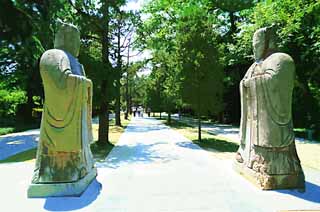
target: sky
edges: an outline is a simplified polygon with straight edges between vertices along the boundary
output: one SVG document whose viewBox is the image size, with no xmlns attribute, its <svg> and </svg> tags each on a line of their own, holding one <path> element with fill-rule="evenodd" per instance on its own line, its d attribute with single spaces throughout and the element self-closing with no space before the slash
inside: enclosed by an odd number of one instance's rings
<svg viewBox="0 0 320 212">
<path fill-rule="evenodd" d="M 122 8 L 125 10 L 132 10 L 139 11 L 141 9 L 144 2 L 144 0 L 128 0 L 126 5 Z"/>
<path fill-rule="evenodd" d="M 137 11 L 141 10 L 143 5 L 147 0 L 127 0 L 127 4 L 120 9 L 127 11 L 133 10 L 131 11 Z M 132 55 L 136 55 L 138 56 L 130 57 L 130 63 L 133 62 L 140 61 L 151 57 L 151 55 L 150 51 L 145 50 L 140 54 L 139 55 L 137 50 L 132 50 L 131 48 L 130 53 Z M 151 72 L 149 68 L 147 67 L 139 73 L 138 74 L 139 76 L 143 75 L 147 75 Z M 147 16 L 142 14 L 142 19 L 145 19 L 146 17 Z"/>
</svg>

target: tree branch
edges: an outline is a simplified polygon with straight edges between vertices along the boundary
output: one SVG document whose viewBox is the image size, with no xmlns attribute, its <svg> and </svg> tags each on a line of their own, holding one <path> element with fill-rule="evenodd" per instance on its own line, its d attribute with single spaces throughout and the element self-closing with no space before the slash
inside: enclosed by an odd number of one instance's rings
<svg viewBox="0 0 320 212">
<path fill-rule="evenodd" d="M 76 6 L 72 1 L 73 0 L 68 0 L 69 4 L 76 10 L 78 14 L 85 16 L 90 19 L 89 20 L 89 21 L 96 26 L 99 31 L 101 32 L 103 31 L 103 27 L 100 25 L 95 21 L 92 19 L 97 19 L 95 20 L 99 19 L 98 17 L 91 15 L 87 13 L 81 9 L 77 7 Z"/>
</svg>

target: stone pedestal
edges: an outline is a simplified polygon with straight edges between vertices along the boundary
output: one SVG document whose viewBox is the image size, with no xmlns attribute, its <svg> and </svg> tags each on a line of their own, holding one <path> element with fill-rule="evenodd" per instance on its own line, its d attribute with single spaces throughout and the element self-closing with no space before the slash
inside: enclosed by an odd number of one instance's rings
<svg viewBox="0 0 320 212">
<path fill-rule="evenodd" d="M 68 196 L 74 196 L 78 197 L 82 194 L 95 178 L 97 176 L 97 172 L 96 168 L 95 168 L 83 178 L 75 182 L 65 183 L 58 183 L 36 184 L 31 184 L 28 189 L 28 197 L 31 198 L 51 197 Z"/>
<path fill-rule="evenodd" d="M 260 189 L 264 190 L 285 189 L 297 189 L 300 191 L 304 191 L 305 189 L 305 184 L 303 172 L 298 173 L 294 174 L 270 175 L 266 173 L 259 173 L 247 167 L 242 163 L 235 162 L 233 165 L 234 170 L 253 184 Z"/>
</svg>

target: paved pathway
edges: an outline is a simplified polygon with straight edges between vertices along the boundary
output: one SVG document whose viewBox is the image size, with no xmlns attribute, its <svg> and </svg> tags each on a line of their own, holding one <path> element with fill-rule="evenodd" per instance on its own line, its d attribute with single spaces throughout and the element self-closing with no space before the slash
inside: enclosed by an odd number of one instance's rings
<svg viewBox="0 0 320 212">
<path fill-rule="evenodd" d="M 155 119 L 134 118 L 120 139 L 117 145 L 111 152 L 104 162 L 98 164 L 98 177 L 80 198 L 62 198 L 26 199 L 26 190 L 31 178 L 34 163 L 26 162 L 0 165 L 0 194 L 1 200 L 0 211 L 68 211 L 77 210 L 81 211 L 126 212 L 211 212 L 215 211 L 220 212 L 228 211 L 263 212 L 277 211 L 281 209 L 320 209 L 320 179 L 318 173 L 311 171 L 306 173 L 307 183 L 307 192 L 303 194 L 293 191 L 260 191 L 232 170 L 232 161 L 218 159 L 200 148 L 176 132 L 168 128 Z"/>
</svg>

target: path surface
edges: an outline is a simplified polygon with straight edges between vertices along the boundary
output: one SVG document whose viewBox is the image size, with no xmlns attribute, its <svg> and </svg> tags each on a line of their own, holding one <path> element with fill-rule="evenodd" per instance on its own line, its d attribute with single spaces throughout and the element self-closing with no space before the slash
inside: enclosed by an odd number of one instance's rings
<svg viewBox="0 0 320 212">
<path fill-rule="evenodd" d="M 98 163 L 98 179 L 92 183 L 84 194 L 78 198 L 26 199 L 26 190 L 31 178 L 34 162 L 26 162 L 0 165 L 0 194 L 1 200 L 0 211 L 66 211 L 77 210 L 81 211 L 126 212 L 214 212 L 234 211 L 255 212 L 267 212 L 294 209 L 320 209 L 320 178 L 317 172 L 306 171 L 307 187 L 307 192 L 303 194 L 293 191 L 260 191 L 232 170 L 232 160 L 219 160 L 179 134 L 153 119 L 134 118 L 120 139 L 117 145 L 111 152 L 103 163 Z"/>
</svg>

